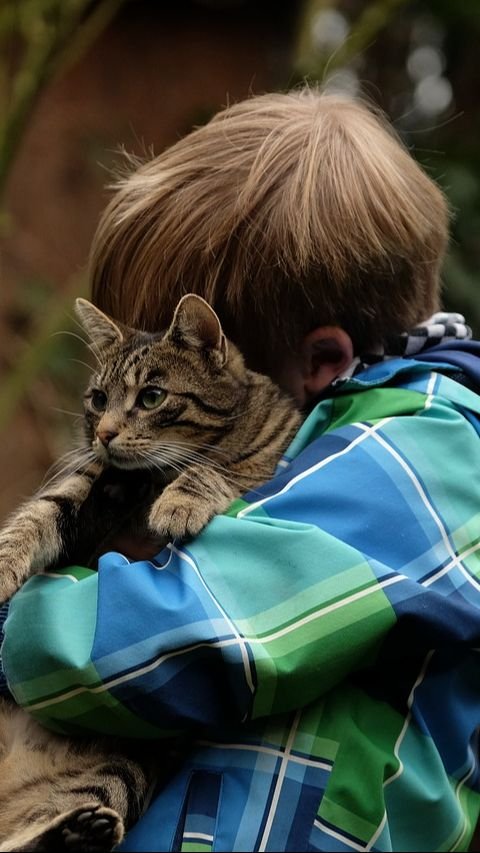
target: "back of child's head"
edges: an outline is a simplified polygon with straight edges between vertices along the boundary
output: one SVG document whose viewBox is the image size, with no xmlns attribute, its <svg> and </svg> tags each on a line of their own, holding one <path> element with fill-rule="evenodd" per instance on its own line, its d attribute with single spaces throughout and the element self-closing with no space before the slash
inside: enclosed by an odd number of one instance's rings
<svg viewBox="0 0 480 853">
<path fill-rule="evenodd" d="M 227 335 L 240 346 L 252 366 L 272 372 L 284 353 L 295 350 L 306 333 L 318 326 L 339 325 L 350 334 L 357 352 L 363 352 L 420 321 L 438 308 L 440 268 L 447 240 L 448 214 L 444 197 L 403 146 L 380 114 L 358 101 L 307 89 L 283 94 L 266 94 L 235 104 L 120 181 L 115 194 L 103 216 L 93 244 L 91 262 L 94 301 L 107 312 L 132 325 L 158 330 L 166 326 L 182 293 L 197 292 L 216 308 Z"/>
</svg>

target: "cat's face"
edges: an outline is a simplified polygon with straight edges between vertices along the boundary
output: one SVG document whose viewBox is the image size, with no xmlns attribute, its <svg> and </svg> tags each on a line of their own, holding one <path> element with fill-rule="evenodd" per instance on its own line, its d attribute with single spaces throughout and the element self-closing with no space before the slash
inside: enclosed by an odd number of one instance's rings
<svg viewBox="0 0 480 853">
<path fill-rule="evenodd" d="M 230 359 L 218 319 L 212 309 L 198 297 L 189 294 L 180 302 L 171 326 L 164 335 L 151 335 L 120 327 L 85 300 L 77 300 L 77 312 L 92 341 L 92 348 L 98 359 L 98 369 L 92 377 L 85 394 L 85 420 L 87 441 L 97 456 L 108 464 L 123 468 L 178 468 L 192 461 L 209 445 L 214 445 L 239 415 L 238 408 L 245 391 L 246 375 L 240 355 L 230 347 Z"/>
</svg>

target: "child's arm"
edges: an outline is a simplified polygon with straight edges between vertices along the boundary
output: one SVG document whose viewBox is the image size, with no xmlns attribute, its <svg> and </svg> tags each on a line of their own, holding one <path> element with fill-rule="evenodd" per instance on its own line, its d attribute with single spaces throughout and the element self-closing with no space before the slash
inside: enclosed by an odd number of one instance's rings
<svg viewBox="0 0 480 853">
<path fill-rule="evenodd" d="M 237 516 L 218 516 L 192 544 L 164 550 L 158 563 L 130 563 L 117 553 L 104 556 L 99 572 L 84 579 L 37 577 L 13 600 L 3 651 L 6 673 L 16 700 L 49 724 L 68 731 L 93 729 L 126 735 L 156 736 L 195 725 L 219 726 L 306 705 L 358 667 L 373 662 L 381 648 L 391 658 L 433 643 L 464 644 L 478 623 L 478 607 L 441 591 L 448 582 L 447 566 L 459 563 L 452 549 L 449 519 L 468 530 L 472 493 L 466 472 L 473 472 L 478 440 L 467 421 L 444 408 L 437 419 L 432 406 L 423 417 L 390 418 L 372 425 L 360 423 L 334 431 L 309 445 L 291 467 L 265 487 L 259 503 L 255 494 L 236 506 Z M 447 432 L 450 447 L 463 447 L 453 466 L 443 453 L 442 464 L 433 465 Z M 411 459 L 405 462 L 406 441 Z"/>
<path fill-rule="evenodd" d="M 199 724 L 215 727 L 309 703 L 338 681 L 376 647 L 396 620 L 388 599 L 361 554 L 312 525 L 289 521 L 266 522 L 219 516 L 192 545 L 164 551 L 158 565 L 146 562 L 129 564 L 123 556 L 112 553 L 102 558 L 98 575 L 70 569 L 56 577 L 37 576 L 12 601 L 3 654 L 7 679 L 18 703 L 32 709 L 42 721 L 70 731 L 79 727 L 126 735 L 141 731 L 151 735 Z"/>
</svg>

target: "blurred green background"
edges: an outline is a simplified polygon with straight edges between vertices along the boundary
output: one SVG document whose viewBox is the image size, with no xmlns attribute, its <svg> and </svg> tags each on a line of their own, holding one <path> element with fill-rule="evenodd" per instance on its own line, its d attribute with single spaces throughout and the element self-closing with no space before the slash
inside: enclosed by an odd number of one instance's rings
<svg viewBox="0 0 480 853">
<path fill-rule="evenodd" d="M 452 206 L 452 241 L 444 272 L 444 306 L 465 313 L 477 336 L 480 332 L 480 301 L 477 296 L 480 253 L 480 111 L 478 103 L 480 28 L 480 0 L 303 0 L 174 0 L 0 0 L 0 371 L 0 516 L 31 492 L 55 457 L 72 444 L 86 372 L 84 348 L 72 318 L 73 297 L 88 292 L 85 270 L 90 240 L 109 192 L 105 188 L 121 147 L 139 154 L 158 152 L 230 101 L 271 89 L 284 89 L 306 79 L 354 94 L 364 94 L 384 109 L 414 155 L 446 191 Z"/>
</svg>

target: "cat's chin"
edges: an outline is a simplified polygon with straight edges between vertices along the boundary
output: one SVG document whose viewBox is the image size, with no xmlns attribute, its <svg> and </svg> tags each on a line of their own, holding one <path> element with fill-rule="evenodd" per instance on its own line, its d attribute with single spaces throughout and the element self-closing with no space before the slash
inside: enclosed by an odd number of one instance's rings
<svg viewBox="0 0 480 853">
<path fill-rule="evenodd" d="M 108 460 L 110 466 L 120 469 L 125 470 L 137 470 L 149 467 L 143 462 L 139 462 L 134 460 L 115 457 L 110 457 Z"/>
<path fill-rule="evenodd" d="M 96 453 L 97 457 L 103 464 L 124 470 L 133 470 L 146 469 L 150 467 L 147 460 L 140 458 L 136 458 L 123 453 L 120 450 L 109 449 L 111 450 L 104 449 L 103 452 L 96 448 Z"/>
<path fill-rule="evenodd" d="M 133 459 L 119 454 L 112 454 L 107 457 L 108 463 L 110 466 L 124 470 L 137 470 L 149 468 L 148 463 L 144 460 Z"/>
</svg>

